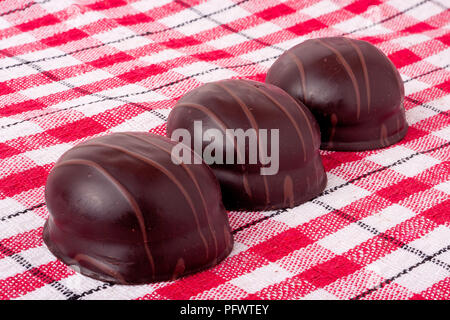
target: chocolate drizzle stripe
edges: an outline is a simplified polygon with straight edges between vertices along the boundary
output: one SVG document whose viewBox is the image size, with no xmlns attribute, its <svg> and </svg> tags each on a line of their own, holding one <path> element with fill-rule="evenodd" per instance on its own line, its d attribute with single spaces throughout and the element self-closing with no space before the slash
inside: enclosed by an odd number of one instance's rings
<svg viewBox="0 0 450 320">
<path fill-rule="evenodd" d="M 199 104 L 191 103 L 178 103 L 175 108 L 184 107 L 197 109 L 197 110 L 201 111 L 211 118 L 215 122 L 216 122 L 225 134 L 226 137 L 232 141 L 236 154 L 241 163 L 244 163 L 242 155 L 237 147 L 237 144 L 234 137 L 230 137 L 229 133 L 227 133 L 228 126 L 213 112 L 206 107 Z M 252 197 L 252 193 L 248 181 L 248 175 L 245 170 L 245 166 L 242 165 L 243 177 L 243 184 L 247 194 L 250 197 Z"/>
<path fill-rule="evenodd" d="M 370 87 L 370 83 L 368 73 L 367 64 L 365 60 L 364 56 L 361 50 L 357 44 L 352 40 L 347 38 L 344 38 L 355 50 L 357 52 L 360 62 L 361 63 L 364 76 L 367 98 L 367 112 L 370 113 L 371 95 Z"/>
<path fill-rule="evenodd" d="M 231 236 L 231 232 L 227 226 L 224 226 L 224 230 L 223 228 L 224 234 L 224 238 L 226 239 L 226 243 L 228 246 L 232 246 L 233 242 L 233 240 Z"/>
<path fill-rule="evenodd" d="M 121 147 L 105 143 L 95 142 L 97 143 L 87 143 L 78 147 L 89 146 L 99 146 L 113 149 L 124 153 L 130 156 L 146 163 L 152 166 L 166 175 L 180 190 L 187 201 L 193 213 L 194 218 L 198 229 L 199 235 L 205 247 L 206 257 L 208 257 L 209 253 L 209 248 L 206 239 L 201 231 L 201 228 L 197 212 L 195 209 L 192 199 L 186 190 L 177 178 L 168 170 L 163 166 L 155 161 L 145 156 L 140 153 L 131 151 Z"/>
<path fill-rule="evenodd" d="M 355 91 L 357 108 L 357 119 L 359 119 L 360 115 L 360 93 L 358 84 L 355 76 L 350 66 L 340 52 L 332 46 L 319 39 L 316 39 L 316 41 L 330 50 L 336 55 L 338 59 L 341 63 L 348 74 L 352 82 Z"/>
<path fill-rule="evenodd" d="M 286 51 L 286 54 L 290 57 L 297 67 L 298 70 L 301 78 L 301 84 L 303 92 L 303 100 L 305 104 L 307 104 L 307 100 L 306 81 L 306 75 L 304 67 L 302 62 L 299 57 L 296 56 L 296 55 L 289 51 Z"/>
<path fill-rule="evenodd" d="M 185 262 L 183 258 L 179 258 L 177 261 L 172 277 L 172 281 L 173 280 L 177 279 L 180 275 L 184 273 L 185 269 Z"/>
<path fill-rule="evenodd" d="M 104 263 L 95 259 L 94 258 L 84 254 L 77 254 L 74 258 L 74 260 L 78 262 L 84 261 L 95 267 L 99 269 L 103 272 L 110 275 L 111 276 L 115 279 L 119 280 L 120 283 L 125 285 L 128 284 L 122 275 Z"/>
<path fill-rule="evenodd" d="M 404 95 L 404 84 L 400 74 L 397 69 L 393 62 L 388 58 L 387 59 L 390 64 L 395 77 L 396 77 L 399 91 L 401 92 L 402 98 L 401 100 L 403 105 Z M 384 54 L 380 49 L 376 47 L 377 51 L 378 50 L 383 56 Z"/>
<path fill-rule="evenodd" d="M 286 95 L 294 104 L 302 115 L 304 117 L 305 121 L 306 122 L 310 132 L 312 141 L 314 141 L 314 132 L 309 119 L 308 118 L 307 114 L 305 112 L 302 107 L 297 100 L 293 98 L 289 93 L 288 95 Z"/>
<path fill-rule="evenodd" d="M 140 140 L 145 143 L 148 143 L 161 150 L 169 154 L 170 155 L 172 155 L 171 150 L 173 146 L 173 145 L 167 142 L 164 142 L 168 145 L 167 146 L 163 146 L 156 143 L 151 139 L 147 139 L 145 138 L 150 138 L 146 135 L 142 136 L 133 134 L 133 132 L 120 132 L 119 135 L 123 135 L 127 136 Z M 192 153 L 194 157 L 194 158 L 203 161 L 203 159 L 197 153 L 193 152 Z M 185 164 L 181 162 L 180 164 L 186 171 L 191 172 L 191 170 L 186 167 Z M 193 150 L 187 146 L 185 147 L 189 149 L 189 150 Z M 163 142 L 164 141 L 158 140 L 159 141 Z"/>
<path fill-rule="evenodd" d="M 382 124 L 381 126 L 380 133 L 380 142 L 382 146 L 387 146 L 389 143 L 387 136 L 387 129 L 385 125 L 386 124 Z"/>
<path fill-rule="evenodd" d="M 262 154 L 262 148 L 261 143 L 259 137 L 259 127 L 253 115 L 250 111 L 247 105 L 236 95 L 224 84 L 217 82 L 216 81 L 215 85 L 221 88 L 226 92 L 236 101 L 243 111 L 244 112 L 252 127 L 257 133 L 257 141 L 259 148 L 260 156 L 262 160 Z M 262 175 L 265 189 L 266 203 L 269 204 L 270 202 L 270 198 L 268 184 L 266 175 Z"/>
<path fill-rule="evenodd" d="M 57 163 L 54 168 L 67 165 L 82 165 L 94 168 L 106 177 L 119 191 L 130 205 L 134 212 L 137 218 L 140 227 L 143 240 L 144 246 L 148 260 L 152 270 L 152 273 L 155 274 L 155 267 L 154 260 L 149 247 L 148 246 L 148 239 L 144 219 L 143 215 L 135 199 L 121 183 L 116 179 L 104 168 L 100 165 L 94 162 L 89 160 L 77 159 L 71 159 L 73 160 L 68 160 Z M 79 148 L 89 146 L 94 144 L 85 144 L 74 147 Z"/>
<path fill-rule="evenodd" d="M 178 103 L 175 108 L 184 107 L 197 109 L 197 110 L 201 111 L 211 118 L 214 122 L 216 122 L 228 138 L 229 138 L 233 141 L 233 145 L 235 149 L 240 160 L 242 160 L 243 159 L 241 154 L 240 154 L 235 142 L 235 139 L 228 134 L 227 133 L 227 129 L 230 129 L 229 128 L 216 114 L 206 107 L 199 104 L 193 103 Z"/>
<path fill-rule="evenodd" d="M 188 166 L 182 162 L 180 162 L 181 167 L 185 170 L 193 182 L 201 198 L 207 220 L 211 235 L 214 241 L 215 249 L 215 256 L 217 256 L 218 250 L 218 245 L 216 236 L 211 223 L 207 207 L 206 200 L 198 182 L 195 176 Z M 148 143 L 171 156 L 172 154 L 171 149 L 163 147 L 155 143 L 149 139 L 147 139 L 138 135 L 135 135 L 131 133 L 122 132 L 117 134 L 128 136 L 139 140 L 145 143 Z M 201 157 L 192 151 L 194 157 L 201 158 Z M 172 146 L 169 143 L 167 144 Z"/>
<path fill-rule="evenodd" d="M 245 81 L 239 81 L 242 83 L 249 87 L 250 87 L 256 90 L 261 93 L 277 106 L 286 116 L 289 119 L 297 133 L 301 142 L 304 153 L 304 160 L 306 163 L 307 157 L 306 158 L 307 153 L 305 143 L 303 136 L 295 120 L 286 108 L 268 93 L 261 89 L 256 86 L 251 85 Z"/>
</svg>

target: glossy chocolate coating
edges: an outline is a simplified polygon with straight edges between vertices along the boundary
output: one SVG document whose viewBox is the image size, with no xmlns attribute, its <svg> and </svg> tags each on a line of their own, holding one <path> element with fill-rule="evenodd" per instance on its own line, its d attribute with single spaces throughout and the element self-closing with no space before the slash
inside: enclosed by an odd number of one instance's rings
<svg viewBox="0 0 450 320">
<path fill-rule="evenodd" d="M 47 179 L 45 195 L 50 216 L 44 227 L 44 241 L 53 254 L 66 264 L 77 266 L 84 275 L 104 281 L 125 284 L 135 284 L 174 279 L 215 265 L 227 256 L 232 249 L 233 241 L 226 212 L 222 203 L 219 185 L 211 170 L 204 163 L 175 165 L 171 160 L 171 150 L 175 143 L 167 138 L 147 133 L 116 133 L 106 136 L 95 138 L 80 144 L 69 150 L 59 159 Z"/>
<path fill-rule="evenodd" d="M 324 189 L 327 179 L 319 153 L 320 137 L 319 128 L 314 118 L 307 108 L 276 86 L 248 80 L 225 80 L 206 84 L 187 93 L 180 99 L 170 114 L 167 125 L 167 130 L 169 137 L 176 128 L 187 129 L 194 138 L 194 121 L 202 121 L 204 129 L 216 129 L 224 132 L 228 129 L 257 129 L 279 129 L 279 172 L 274 175 L 260 175 L 261 163 L 249 164 L 249 148 L 245 148 L 245 154 L 239 155 L 236 147 L 233 151 L 235 159 L 239 156 L 245 157 L 245 164 L 210 164 L 220 183 L 225 207 L 230 210 L 266 210 L 296 206 L 315 197 Z M 204 142 L 202 145 L 203 151 L 210 142 Z M 226 153 L 225 146 L 222 153 Z"/>
<path fill-rule="evenodd" d="M 399 74 L 392 62 L 378 49 L 368 42 L 341 37 L 333 37 L 308 40 L 288 50 L 278 58 L 268 71 L 266 81 L 283 89 L 298 100 L 303 102 L 312 112 L 320 125 L 322 142 L 320 148 L 332 150 L 353 151 L 382 148 L 397 142 L 403 138 L 407 131 L 407 124 L 403 105 L 404 93 L 404 87 Z"/>
</svg>

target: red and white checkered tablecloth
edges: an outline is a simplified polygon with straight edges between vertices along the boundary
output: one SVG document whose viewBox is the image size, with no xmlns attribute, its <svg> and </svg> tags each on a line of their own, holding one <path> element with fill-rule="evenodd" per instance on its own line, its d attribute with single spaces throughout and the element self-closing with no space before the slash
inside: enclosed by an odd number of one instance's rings
<svg viewBox="0 0 450 320">
<path fill-rule="evenodd" d="M 378 299 L 450 299 L 450 35 L 449 0 L 392 0 L 388 1 L 316 0 L 312 1 L 248 0 L 143 0 L 139 1 L 109 0 L 5 0 L 0 2 L 0 299 Z M 44 186 L 47 175 L 62 152 L 83 140 L 117 131 L 147 131 L 164 134 L 168 114 L 180 96 L 203 83 L 228 78 L 245 78 L 263 81 L 268 68 L 283 51 L 307 38 L 342 35 L 371 42 L 386 53 L 400 71 L 406 89 L 405 106 L 410 129 L 405 139 L 390 148 L 366 152 L 321 152 L 329 181 L 325 191 L 317 198 L 293 209 L 264 212 L 228 212 L 236 241 L 233 252 L 224 262 L 212 269 L 175 281 L 129 287 L 104 283 L 82 276 L 55 259 L 43 244 L 42 231 L 48 213 L 44 200 Z"/>
</svg>

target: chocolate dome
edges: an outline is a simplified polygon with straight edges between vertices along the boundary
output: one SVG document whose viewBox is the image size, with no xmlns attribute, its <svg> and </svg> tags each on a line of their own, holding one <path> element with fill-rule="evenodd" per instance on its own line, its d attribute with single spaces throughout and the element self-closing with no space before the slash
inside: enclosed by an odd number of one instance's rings
<svg viewBox="0 0 450 320">
<path fill-rule="evenodd" d="M 65 263 L 79 267 L 82 274 L 104 281 L 125 284 L 134 284 L 173 279 L 215 265 L 227 256 L 231 250 L 233 242 L 227 216 L 221 200 L 220 188 L 211 170 L 204 163 L 175 165 L 171 159 L 171 150 L 175 143 L 164 137 L 145 133 L 116 133 L 84 142 L 67 151 L 57 162 L 47 179 L 45 195 L 50 216 L 44 227 L 44 241 L 53 254 Z"/>
<path fill-rule="evenodd" d="M 201 153 L 209 146 L 216 144 L 217 150 L 222 149 L 220 153 L 228 156 L 231 153 L 235 163 L 209 163 L 221 185 L 224 204 L 227 209 L 266 210 L 296 206 L 318 195 L 324 188 L 327 180 L 319 153 L 320 135 L 318 126 L 314 118 L 307 108 L 276 86 L 247 80 L 225 80 L 206 84 L 187 93 L 178 102 L 170 114 L 167 125 L 168 136 L 172 136 L 176 129 L 186 129 L 191 135 L 190 146 L 194 145 L 195 122 L 200 121 L 204 130 L 212 129 L 224 133 L 230 130 L 242 129 L 245 133 L 249 128 L 259 133 L 263 129 L 267 130 L 267 147 L 261 137 L 253 140 L 254 145 L 250 145 L 250 137 L 245 148 L 239 148 L 237 140 L 226 133 L 222 142 L 217 137 L 212 141 L 201 141 Z M 273 157 L 272 150 L 279 152 L 279 158 L 272 157 L 271 161 L 277 160 L 278 171 L 262 174 L 262 169 L 275 165 L 262 160 L 261 152 L 264 148 Z M 258 160 L 252 164 L 250 152 L 255 145 L 258 150 Z M 274 129 L 278 129 L 279 139 L 271 139 Z M 232 148 L 225 147 L 231 141 Z M 238 164 L 238 159 L 245 163 Z"/>
<path fill-rule="evenodd" d="M 403 104 L 404 94 L 404 87 L 399 74 L 392 62 L 378 49 L 368 42 L 340 37 L 333 37 L 308 40 L 288 50 L 278 58 L 268 71 L 266 82 L 277 86 L 283 89 L 296 99 L 304 103 L 312 112 L 318 121 L 321 131 L 321 148 L 325 149 L 346 151 L 374 149 L 388 146 L 402 139 L 407 131 L 407 126 Z"/>
</svg>

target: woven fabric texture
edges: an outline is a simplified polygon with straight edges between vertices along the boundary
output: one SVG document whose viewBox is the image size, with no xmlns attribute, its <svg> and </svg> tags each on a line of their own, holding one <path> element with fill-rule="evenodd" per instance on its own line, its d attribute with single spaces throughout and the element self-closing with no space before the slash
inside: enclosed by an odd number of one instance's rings
<svg viewBox="0 0 450 320">
<path fill-rule="evenodd" d="M 310 1 L 250 0 L 104 1 L 50 0 L 30 1 L 4 0 L 0 5 L 0 299 L 393 299 L 450 299 L 450 120 L 449 116 L 450 98 L 450 13 L 445 0 L 394 0 L 386 1 L 316 0 Z M 119 131 L 148 131 L 165 135 L 167 115 L 181 95 L 203 83 L 228 78 L 243 78 L 264 81 L 267 69 L 283 51 L 307 39 L 339 35 L 369 41 L 382 50 L 398 68 L 405 85 L 405 107 L 410 131 L 400 143 L 385 149 L 365 152 L 321 152 L 329 181 L 325 191 L 317 198 L 293 209 L 264 212 L 229 212 L 235 243 L 234 251 L 224 262 L 212 269 L 174 281 L 136 286 L 111 285 L 82 276 L 55 259 L 42 242 L 42 229 L 48 214 L 44 199 L 44 187 L 47 175 L 60 155 L 75 144 L 93 137 Z"/>
</svg>

